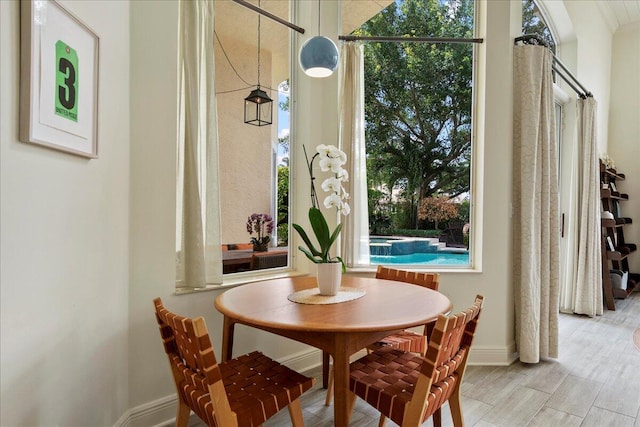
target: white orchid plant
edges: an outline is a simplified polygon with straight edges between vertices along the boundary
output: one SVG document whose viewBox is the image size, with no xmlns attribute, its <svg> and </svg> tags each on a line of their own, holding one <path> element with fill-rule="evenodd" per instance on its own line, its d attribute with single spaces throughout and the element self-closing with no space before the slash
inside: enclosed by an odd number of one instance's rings
<svg viewBox="0 0 640 427">
<path fill-rule="evenodd" d="M 334 175 L 322 181 L 321 189 L 330 194 L 323 200 L 323 205 L 329 209 L 334 208 L 340 213 L 346 216 L 350 213 L 350 207 L 346 200 L 350 197 L 342 184 L 349 179 L 348 172 L 343 167 L 347 160 L 346 154 L 335 146 L 321 144 L 316 147 L 316 152 L 310 161 L 305 148 L 305 155 L 311 180 L 311 198 L 312 206 L 309 210 L 309 220 L 319 247 L 312 243 L 304 229 L 299 224 L 293 224 L 294 228 L 298 233 L 306 245 L 298 247 L 313 263 L 323 263 L 340 262 L 344 273 L 346 268 L 342 258 L 338 256 L 332 257 L 329 252 L 332 246 L 337 239 L 342 228 L 342 223 L 338 224 L 334 231 L 330 232 L 327 222 L 319 207 L 319 203 L 314 181 L 313 166 L 314 161 L 319 157 L 319 166 L 322 172 L 330 172 Z"/>
</svg>

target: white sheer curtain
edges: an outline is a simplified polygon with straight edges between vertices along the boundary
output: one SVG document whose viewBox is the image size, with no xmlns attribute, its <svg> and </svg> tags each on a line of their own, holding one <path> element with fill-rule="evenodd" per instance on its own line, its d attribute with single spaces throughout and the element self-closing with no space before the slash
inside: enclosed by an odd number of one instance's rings
<svg viewBox="0 0 640 427">
<path fill-rule="evenodd" d="M 350 174 L 347 189 L 350 195 L 351 214 L 343 219 L 343 230 L 341 234 L 341 254 L 347 266 L 365 265 L 369 263 L 368 201 L 367 192 L 366 157 L 364 130 L 364 69 L 363 48 L 361 44 L 354 42 L 342 43 L 341 52 L 339 107 L 340 133 L 339 138 L 341 148 L 347 155 L 347 162 L 345 166 Z"/>
<path fill-rule="evenodd" d="M 573 312 L 593 316 L 603 314 L 601 239 L 600 213 L 601 207 L 599 179 L 599 162 L 597 153 L 596 128 L 596 101 L 590 97 L 585 99 L 578 99 L 578 148 L 581 154 L 579 161 L 581 179 L 578 193 L 580 200 L 578 223 L 579 233 L 576 277 Z"/>
<path fill-rule="evenodd" d="M 558 186 L 554 104 L 551 69 L 552 53 L 542 46 L 514 46 L 514 197 L 514 266 L 516 325 L 516 341 L 521 362 L 536 363 L 543 357 L 558 357 L 559 254 Z"/>
<path fill-rule="evenodd" d="M 214 9 L 213 0 L 180 1 L 180 73 L 181 77 L 180 118 L 180 141 L 178 150 L 177 217 L 177 285 L 187 287 L 202 287 L 208 284 L 222 282 L 222 258 L 220 242 L 220 218 L 218 170 L 218 157 L 213 40 L 214 36 Z"/>
</svg>

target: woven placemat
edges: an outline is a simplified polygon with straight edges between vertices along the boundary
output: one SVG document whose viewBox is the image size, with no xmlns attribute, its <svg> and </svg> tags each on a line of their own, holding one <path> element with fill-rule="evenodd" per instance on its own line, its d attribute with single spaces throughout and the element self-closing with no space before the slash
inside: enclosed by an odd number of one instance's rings
<svg viewBox="0 0 640 427">
<path fill-rule="evenodd" d="M 360 298 L 366 294 L 366 291 L 357 288 L 341 287 L 335 296 L 328 296 L 320 295 L 318 288 L 314 288 L 298 291 L 291 294 L 287 297 L 290 301 L 298 303 L 314 305 L 327 304 L 334 304 L 354 300 Z"/>
</svg>

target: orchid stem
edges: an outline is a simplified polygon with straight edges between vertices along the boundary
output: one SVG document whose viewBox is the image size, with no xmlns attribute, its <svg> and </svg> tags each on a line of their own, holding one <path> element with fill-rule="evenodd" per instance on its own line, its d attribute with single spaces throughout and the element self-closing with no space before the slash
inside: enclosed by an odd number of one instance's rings
<svg viewBox="0 0 640 427">
<path fill-rule="evenodd" d="M 308 168 L 311 181 L 311 187 L 310 191 L 311 195 L 311 203 L 314 208 L 318 209 L 319 205 L 317 194 L 315 187 L 315 178 L 313 174 L 313 163 L 315 159 L 320 153 L 317 153 L 312 157 L 310 162 L 307 154 L 306 147 L 303 145 L 304 152 L 306 161 Z"/>
</svg>

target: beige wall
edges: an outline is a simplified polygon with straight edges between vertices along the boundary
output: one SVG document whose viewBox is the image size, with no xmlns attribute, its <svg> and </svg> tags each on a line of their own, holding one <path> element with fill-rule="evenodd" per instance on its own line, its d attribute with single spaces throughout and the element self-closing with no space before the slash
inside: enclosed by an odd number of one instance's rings
<svg viewBox="0 0 640 427">
<path fill-rule="evenodd" d="M 610 126 L 609 130 L 608 153 L 613 158 L 618 169 L 627 175 L 627 179 L 619 185 L 620 191 L 630 194 L 630 200 L 622 203 L 623 215 L 633 218 L 633 224 L 624 227 L 625 241 L 640 244 L 640 171 L 638 167 L 640 163 L 640 24 L 636 23 L 624 26 L 617 31 L 613 39 L 612 73 L 611 84 L 611 107 L 609 113 Z M 634 272 L 640 272 L 640 254 L 636 253 L 629 258 L 630 270 Z"/>
<path fill-rule="evenodd" d="M 17 141 L 20 69 L 19 28 L 19 1 L 0 1 L 0 196 L 0 409 L 0 426 L 111 426 L 130 408 L 128 368 L 129 348 L 129 187 L 130 183 L 129 36 L 129 4 L 125 2 L 61 2 L 65 7 L 93 29 L 100 38 L 98 149 L 100 158 L 91 160 Z M 153 158 L 154 150 L 149 150 L 147 159 Z"/>
<path fill-rule="evenodd" d="M 566 1 L 564 3 L 571 20 L 577 41 L 577 50 L 574 76 L 594 95 L 598 105 L 597 114 L 597 134 L 598 144 L 601 152 L 606 150 L 608 138 L 608 126 L 609 114 L 612 38 L 611 31 L 607 25 L 596 2 L 588 1 Z"/>
</svg>

